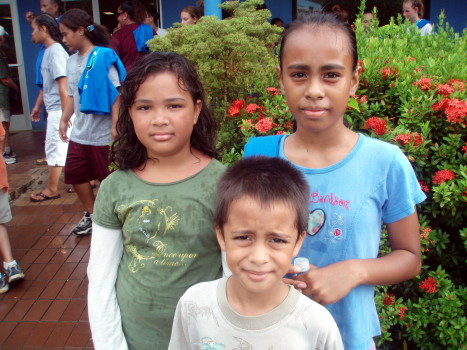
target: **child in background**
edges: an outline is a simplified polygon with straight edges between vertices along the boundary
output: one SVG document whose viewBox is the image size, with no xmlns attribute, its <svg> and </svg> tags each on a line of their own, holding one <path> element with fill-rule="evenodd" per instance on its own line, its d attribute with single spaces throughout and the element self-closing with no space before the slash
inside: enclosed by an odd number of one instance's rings
<svg viewBox="0 0 467 350">
<path fill-rule="evenodd" d="M 404 17 L 412 23 L 416 25 L 420 32 L 423 37 L 429 34 L 433 31 L 433 27 L 431 23 L 427 19 L 423 19 L 424 5 L 423 0 L 403 0 L 403 13 Z"/>
<path fill-rule="evenodd" d="M 374 300 L 374 285 L 392 284 L 415 277 L 421 269 L 421 258 L 418 220 L 415 205 L 425 200 L 410 163 L 398 147 L 354 132 L 344 125 L 344 116 L 349 99 L 357 90 L 361 68 L 356 66 L 358 59 L 355 34 L 351 27 L 328 14 L 316 13 L 302 20 L 295 21 L 286 28 L 281 41 L 280 64 L 278 70 L 281 88 L 296 122 L 296 130 L 293 134 L 254 138 L 245 145 L 245 157 L 259 154 L 286 158 L 305 174 L 310 186 L 310 222 L 308 232 L 299 255 L 309 258 L 313 266 L 309 271 L 295 278 L 295 286 L 320 304 L 327 306 L 337 323 L 346 349 L 365 350 L 374 348 L 373 337 L 381 333 Z M 378 259 L 382 221 L 386 223 L 392 252 Z"/>
<path fill-rule="evenodd" d="M 33 202 L 40 202 L 62 197 L 58 191 L 58 185 L 62 170 L 65 165 L 68 143 L 62 141 L 59 136 L 59 128 L 60 120 L 67 98 L 67 84 L 66 69 L 67 61 L 69 56 L 61 41 L 61 36 L 58 24 L 53 16 L 47 13 L 43 13 L 34 18 L 31 24 L 32 28 L 32 40 L 34 43 L 44 45 L 45 50 L 41 65 L 41 72 L 43 83 L 43 88 L 31 113 L 31 120 L 35 122 L 40 121 L 40 112 L 44 103 L 48 114 L 45 148 L 47 163 L 49 167 L 47 185 L 43 190 L 36 194 L 31 195 L 30 200 Z"/>
<path fill-rule="evenodd" d="M 11 247 L 6 227 L 4 224 L 8 222 L 12 219 L 11 210 L 9 205 L 8 192 L 8 183 L 5 162 L 0 158 L 0 251 L 3 258 L 3 265 L 5 272 L 4 274 L 0 273 L 0 294 L 6 293 L 9 289 L 9 283 L 15 282 L 24 278 L 24 274 L 18 264 L 14 259 L 12 254 Z M 0 122 L 0 146 L 2 146 L 6 132 Z"/>
<path fill-rule="evenodd" d="M 285 284 L 282 279 L 289 269 L 291 259 L 297 255 L 305 236 L 308 223 L 308 198 L 309 188 L 303 175 L 287 161 L 281 159 L 257 156 L 243 159 L 231 166 L 220 179 L 217 188 L 214 221 L 218 241 L 233 275 L 218 280 L 195 285 L 184 294 L 177 305 L 169 350 L 208 349 L 343 349 L 342 341 L 336 324 L 329 312 L 322 306 L 306 297 L 289 285 Z"/>
<path fill-rule="evenodd" d="M 216 159 L 214 120 L 205 102 L 205 94 L 196 70 L 183 56 L 175 53 L 158 52 L 149 54 L 136 62 L 122 85 L 122 106 L 117 125 L 118 137 L 112 145 L 111 159 L 119 168 L 102 183 L 96 200 L 88 275 L 89 280 L 88 299 L 89 317 L 95 349 L 167 349 L 176 305 L 181 295 L 194 284 L 219 278 L 222 273 L 221 254 L 212 225 L 215 185 L 225 169 Z"/>
<path fill-rule="evenodd" d="M 63 43 L 68 46 L 69 50 L 78 52 L 69 57 L 67 64 L 68 96 L 60 122 L 60 138 L 64 141 L 69 143 L 65 167 L 65 184 L 72 184 L 85 209 L 83 218 L 71 232 L 77 235 L 86 235 L 92 233 L 92 216 L 95 197 L 90 181 L 96 179 L 100 181 L 106 178 L 109 173 L 109 146 L 112 141 L 112 117 L 116 119 L 119 105 L 118 88 L 125 77 L 125 70 L 122 63 L 115 52 L 111 49 L 106 47 L 109 43 L 109 36 L 107 31 L 104 27 L 93 22 L 92 18 L 84 11 L 79 9 L 71 9 L 60 18 L 60 30 L 63 36 Z M 73 113 L 75 116 L 71 135 L 68 140 L 67 131 Z"/>
</svg>

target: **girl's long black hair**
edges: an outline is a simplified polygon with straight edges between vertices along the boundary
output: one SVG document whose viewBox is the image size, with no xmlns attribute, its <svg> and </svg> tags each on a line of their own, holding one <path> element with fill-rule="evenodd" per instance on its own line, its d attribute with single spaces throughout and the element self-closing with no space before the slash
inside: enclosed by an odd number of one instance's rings
<svg viewBox="0 0 467 350">
<path fill-rule="evenodd" d="M 83 10 L 79 9 L 71 9 L 66 11 L 60 19 L 60 23 L 75 32 L 81 27 L 83 27 L 85 36 L 89 39 L 92 44 L 96 46 L 102 46 L 106 47 L 109 46 L 110 36 L 107 28 L 101 25 L 94 23 L 93 19 L 88 13 Z"/>
<path fill-rule="evenodd" d="M 119 115 L 116 127 L 117 131 L 117 138 L 111 147 L 110 156 L 111 160 L 120 170 L 132 169 L 144 167 L 148 159 L 147 150 L 137 137 L 129 111 L 134 102 L 136 94 L 140 86 L 149 76 L 165 72 L 174 73 L 178 78 L 180 88 L 191 94 L 194 105 L 199 99 L 202 103 L 202 108 L 190 138 L 190 147 L 200 151 L 211 158 L 217 158 L 215 130 L 215 122 L 211 112 L 205 102 L 205 92 L 197 72 L 191 62 L 181 55 L 173 52 L 153 52 L 143 57 L 137 61 L 129 72 L 121 87 L 121 103 Z"/>
<path fill-rule="evenodd" d="M 45 26 L 48 32 L 51 37 L 55 42 L 60 43 L 67 53 L 69 53 L 68 48 L 63 44 L 62 40 L 62 36 L 59 29 L 59 26 L 56 20 L 51 14 L 47 13 L 42 13 L 35 17 L 33 21 L 40 27 Z"/>
</svg>

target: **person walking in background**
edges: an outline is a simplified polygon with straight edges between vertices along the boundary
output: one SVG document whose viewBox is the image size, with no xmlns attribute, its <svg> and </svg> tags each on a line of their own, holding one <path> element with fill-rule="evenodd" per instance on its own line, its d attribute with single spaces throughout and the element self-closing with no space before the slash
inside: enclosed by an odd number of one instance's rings
<svg viewBox="0 0 467 350">
<path fill-rule="evenodd" d="M 89 318 L 95 350 L 147 349 L 167 350 L 176 305 L 181 295 L 195 283 L 217 279 L 222 275 L 221 253 L 212 224 L 215 184 L 226 168 L 216 158 L 214 119 L 205 101 L 205 93 L 194 66 L 179 54 L 166 52 L 153 52 L 140 59 L 130 71 L 122 87 L 122 106 L 117 125 L 118 137 L 112 145 L 111 160 L 119 168 L 102 183 L 96 200 L 88 275 L 89 280 L 88 297 Z"/>
<path fill-rule="evenodd" d="M 195 24 L 199 21 L 200 17 L 200 16 L 199 12 L 197 8 L 193 6 L 187 6 L 183 8 L 182 9 L 180 14 L 181 22 L 182 24 L 186 24 L 190 25 Z"/>
<path fill-rule="evenodd" d="M 10 94 L 14 97 L 13 101 L 18 93 L 18 87 L 12 79 L 10 69 L 2 51 L 0 49 L 0 117 L 5 133 L 5 137 L 1 147 L 3 158 L 6 164 L 13 164 L 17 162 L 16 155 L 14 151 L 11 148 L 9 141 L 9 134 L 11 114 L 10 111 Z M 8 34 L 2 26 L 0 26 L 0 48 L 5 44 Z"/>
<path fill-rule="evenodd" d="M 114 51 L 118 54 L 124 65 L 127 72 L 137 60 L 145 54 L 149 53 L 149 49 L 146 42 L 154 37 L 155 33 L 152 27 L 144 22 L 146 18 L 146 11 L 143 4 L 137 0 L 128 0 L 130 1 L 125 1 L 118 6 L 117 18 L 119 25 L 119 29 L 114 32 L 110 41 L 110 45 Z"/>
<path fill-rule="evenodd" d="M 155 34 L 159 36 L 163 36 L 168 32 L 164 29 L 159 27 L 158 26 L 156 22 L 159 17 L 157 10 L 152 6 L 148 6 L 146 9 L 146 17 L 144 21 L 144 23 L 151 26 Z"/>
<path fill-rule="evenodd" d="M 427 20 L 423 18 L 424 9 L 424 5 L 423 0 L 404 0 L 403 5 L 403 13 L 404 17 L 412 23 L 415 24 L 420 31 L 421 35 L 425 36 L 429 34 L 433 31 L 433 27 L 431 23 Z"/>
<path fill-rule="evenodd" d="M 0 294 L 7 292 L 10 289 L 9 284 L 24 278 L 24 274 L 18 263 L 14 260 L 8 235 L 7 229 L 5 223 L 9 222 L 12 218 L 8 195 L 8 182 L 5 162 L 0 158 L 0 250 L 3 260 L 3 267 L 5 272 L 4 274 L 0 273 Z M 0 144 L 4 142 L 5 131 L 0 123 Z"/>
<path fill-rule="evenodd" d="M 417 180 L 410 162 L 398 147 L 350 130 L 344 122 L 344 114 L 347 110 L 349 97 L 354 95 L 358 87 L 361 67 L 357 65 L 358 60 L 355 30 L 331 14 L 315 13 L 292 23 L 285 29 L 281 40 L 278 71 L 281 88 L 296 123 L 296 130 L 293 134 L 252 138 L 246 143 L 244 155 L 269 155 L 287 159 L 304 173 L 309 183 L 310 221 L 307 235 L 299 255 L 310 259 L 312 265 L 309 271 L 290 280 L 307 295 L 328 308 L 337 323 L 346 349 L 365 350 L 376 348 L 372 338 L 381 333 L 374 297 L 374 285 L 389 285 L 415 277 L 421 269 L 420 235 L 416 206 L 426 198 Z M 382 221 L 386 224 L 391 250 L 388 254 L 378 258 L 382 226 Z"/>
<path fill-rule="evenodd" d="M 73 185 L 78 196 L 85 209 L 84 217 L 72 231 L 76 235 L 85 235 L 92 233 L 92 218 L 95 196 L 89 181 L 96 179 L 100 181 L 106 178 L 109 173 L 109 146 L 112 141 L 111 133 L 112 127 L 112 116 L 117 114 L 119 106 L 118 88 L 125 77 L 125 70 L 122 63 L 115 52 L 107 47 L 109 42 L 109 35 L 106 28 L 93 22 L 92 18 L 84 11 L 80 9 L 71 9 L 64 14 L 60 21 L 60 28 L 63 38 L 63 43 L 72 51 L 78 51 L 68 59 L 66 73 L 68 81 L 68 95 L 60 122 L 60 137 L 62 141 L 69 142 L 68 151 L 65 166 L 65 183 Z M 75 114 L 71 136 L 67 136 L 71 118 Z"/>
<path fill-rule="evenodd" d="M 61 41 L 62 37 L 59 30 L 59 26 L 55 18 L 46 12 L 34 18 L 32 25 L 32 42 L 43 45 L 46 49 L 42 60 L 41 69 L 41 73 L 43 81 L 42 99 L 48 114 L 45 147 L 46 157 L 49 168 L 47 185 L 43 190 L 36 194 L 31 195 L 30 200 L 36 202 L 59 198 L 58 185 L 62 169 L 65 165 L 68 143 L 64 142 L 60 139 L 59 132 L 60 119 L 67 99 L 67 89 L 66 66 L 69 55 Z M 31 114 L 31 120 L 35 122 L 40 121 L 40 112 L 42 108 L 41 104 L 36 104 L 33 108 Z"/>
</svg>

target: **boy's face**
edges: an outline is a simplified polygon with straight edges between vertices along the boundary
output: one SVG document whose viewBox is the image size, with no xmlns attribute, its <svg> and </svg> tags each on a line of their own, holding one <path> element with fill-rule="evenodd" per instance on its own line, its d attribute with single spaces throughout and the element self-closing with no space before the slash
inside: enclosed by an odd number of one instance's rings
<svg viewBox="0 0 467 350">
<path fill-rule="evenodd" d="M 288 272 L 292 258 L 297 255 L 304 239 L 305 232 L 302 233 L 297 242 L 297 231 L 295 224 L 297 214 L 292 206 L 279 202 L 274 202 L 262 207 L 258 200 L 247 197 L 242 197 L 231 203 L 228 214 L 227 221 L 224 226 L 222 235 L 220 228 L 216 228 L 217 236 L 222 251 L 226 252 L 227 263 L 232 273 L 229 283 L 247 294 L 261 294 L 276 293 L 276 288 L 282 284 L 282 277 Z"/>
</svg>

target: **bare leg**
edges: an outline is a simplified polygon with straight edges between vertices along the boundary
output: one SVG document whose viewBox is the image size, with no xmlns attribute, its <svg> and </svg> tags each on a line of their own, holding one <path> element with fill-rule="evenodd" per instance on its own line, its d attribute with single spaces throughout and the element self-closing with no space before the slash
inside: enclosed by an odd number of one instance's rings
<svg viewBox="0 0 467 350">
<path fill-rule="evenodd" d="M 7 231 L 6 226 L 2 224 L 0 224 L 0 251 L 3 257 L 3 261 L 7 262 L 11 262 L 15 259 L 13 259 L 11 247 Z"/>
<path fill-rule="evenodd" d="M 76 192 L 86 211 L 92 214 L 93 213 L 93 209 L 95 198 L 93 190 L 89 182 L 85 182 L 87 183 L 79 184 L 75 184 L 73 185 Z"/>
</svg>

